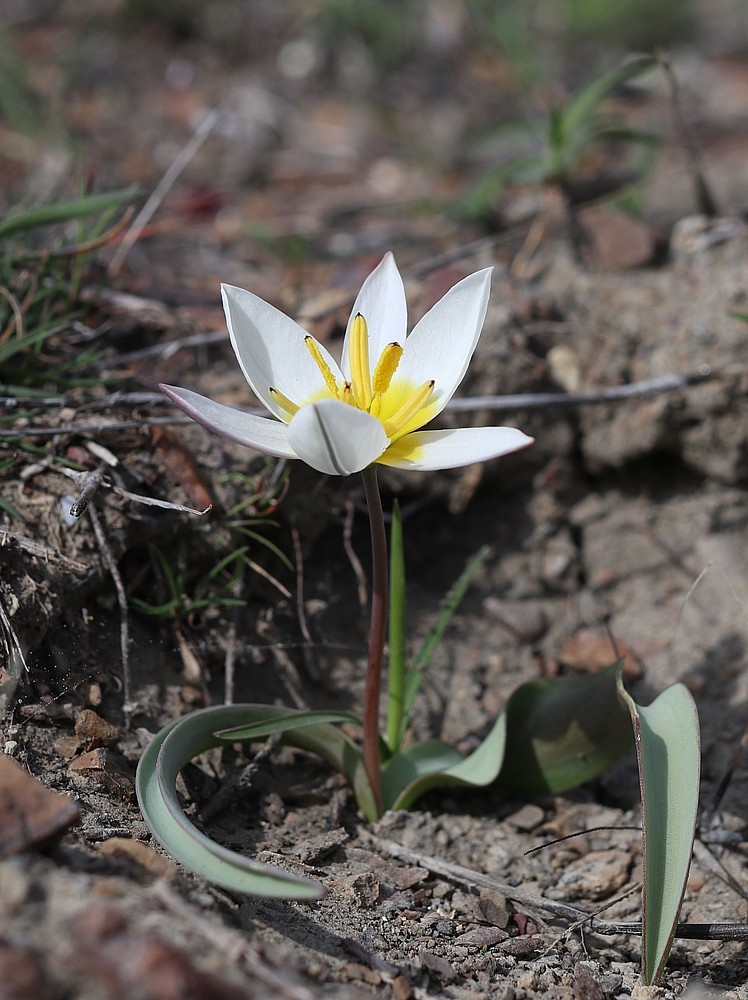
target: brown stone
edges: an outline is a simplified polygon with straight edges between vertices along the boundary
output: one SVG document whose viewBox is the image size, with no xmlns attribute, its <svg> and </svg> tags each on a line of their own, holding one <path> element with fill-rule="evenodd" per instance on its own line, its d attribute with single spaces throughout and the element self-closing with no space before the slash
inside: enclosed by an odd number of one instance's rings
<svg viewBox="0 0 748 1000">
<path fill-rule="evenodd" d="M 577 220 L 585 241 L 584 256 L 591 265 L 602 270 L 617 271 L 628 270 L 646 265 L 652 260 L 657 245 L 654 231 L 644 222 L 622 212 L 596 206 L 582 209 L 577 215 Z"/>
<path fill-rule="evenodd" d="M 247 992 L 223 978 L 197 968 L 186 953 L 154 936 L 142 934 L 130 926 L 125 915 L 111 904 L 89 906 L 76 920 L 73 930 L 76 946 L 69 962 L 86 982 L 101 985 L 107 997 L 137 996 L 147 1000 L 187 1000 L 191 998 L 210 998 L 214 1000 L 246 1000 Z"/>
<path fill-rule="evenodd" d="M 598 673 L 614 663 L 618 658 L 622 658 L 624 675 L 632 680 L 642 676 L 641 666 L 630 650 L 617 639 L 614 644 L 610 636 L 605 630 L 592 628 L 581 628 L 565 642 L 559 654 L 559 660 L 564 666 L 590 673 Z"/>
<path fill-rule="evenodd" d="M 419 957 L 423 968 L 445 983 L 451 983 L 456 981 L 458 977 L 458 972 L 454 969 L 452 965 L 443 958 L 425 950 L 421 952 Z"/>
<path fill-rule="evenodd" d="M 75 734 L 82 748 L 88 750 L 103 746 L 108 747 L 114 746 L 119 738 L 119 731 L 117 727 L 108 722 L 91 709 L 84 709 L 77 715 L 75 723 Z"/>
<path fill-rule="evenodd" d="M 0 940 L 0 1000 L 20 1000 L 24 998 L 36 1000 L 56 1000 L 60 995 L 59 991 L 49 980 L 44 970 L 41 956 L 26 948 L 15 946 Z"/>
<path fill-rule="evenodd" d="M 128 771 L 125 761 L 112 751 L 106 748 L 98 748 L 87 752 L 76 758 L 69 765 L 69 770 L 74 773 L 90 780 L 97 781 L 107 789 L 125 800 L 130 801 L 134 798 L 134 783 Z"/>
<path fill-rule="evenodd" d="M 493 926 L 489 927 L 485 926 L 473 929 L 462 934 L 455 939 L 455 944 L 466 946 L 489 947 L 509 938 L 509 933 L 498 927 Z"/>
<path fill-rule="evenodd" d="M 80 819 L 80 810 L 78 804 L 67 796 L 49 789 L 18 764 L 0 753 L 0 857 L 6 857 L 61 834 Z"/>
<path fill-rule="evenodd" d="M 105 856 L 132 862 L 157 877 L 173 877 L 177 871 L 175 864 L 167 858 L 159 854 L 147 844 L 123 837 L 113 837 L 101 843 L 99 853 Z"/>
<path fill-rule="evenodd" d="M 603 851 L 592 851 L 581 858 L 570 863 L 565 869 L 559 883 L 559 888 L 563 890 L 565 898 L 591 900 L 595 901 L 605 899 L 623 887 L 628 881 L 632 858 L 628 852 L 615 849 Z"/>
</svg>

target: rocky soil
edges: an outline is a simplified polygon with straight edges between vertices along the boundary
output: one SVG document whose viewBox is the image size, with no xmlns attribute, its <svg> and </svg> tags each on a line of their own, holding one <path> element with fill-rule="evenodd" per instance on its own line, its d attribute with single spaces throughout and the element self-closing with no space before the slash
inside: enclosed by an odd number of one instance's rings
<svg viewBox="0 0 748 1000">
<path fill-rule="evenodd" d="M 359 282 L 385 249 L 394 248 L 406 274 L 411 317 L 417 317 L 460 276 L 492 263 L 495 272 L 490 313 L 462 397 L 566 392 L 565 404 L 523 400 L 498 415 L 482 408 L 445 419 L 511 423 L 536 436 L 533 449 L 487 466 L 429 476 L 383 473 L 384 504 L 402 503 L 407 553 L 409 627 L 414 648 L 433 622 L 439 601 L 474 551 L 487 544 L 490 554 L 437 653 L 414 722 L 415 733 L 471 746 L 522 681 L 597 671 L 625 651 L 630 691 L 643 703 L 679 679 L 696 697 L 702 727 L 703 803 L 708 812 L 730 767 L 730 783 L 698 846 L 681 919 L 691 922 L 739 923 L 745 919 L 748 771 L 737 750 L 748 725 L 746 487 L 748 481 L 747 228 L 744 127 L 734 107 L 746 65 L 695 55 L 684 71 L 695 124 L 712 123 L 705 144 L 722 211 L 715 219 L 695 214 L 688 172 L 668 145 L 650 178 L 644 219 L 657 249 L 633 268 L 603 257 L 599 226 L 575 212 L 548 212 L 540 239 L 528 239 L 528 226 L 489 233 L 440 213 L 406 216 L 397 207 L 405 191 L 444 197 L 455 179 L 408 155 L 363 99 L 317 77 L 308 90 L 263 59 L 261 31 L 250 57 L 220 62 L 216 40 L 177 44 L 143 25 L 128 37 L 63 3 L 56 17 L 15 25 L 38 89 L 64 95 L 63 40 L 98 43 L 62 116 L 108 181 L 153 184 L 204 107 L 226 98 L 233 111 L 201 150 L 121 272 L 89 278 L 102 378 L 118 373 L 123 389 L 147 391 L 162 377 L 239 405 L 252 403 L 223 337 L 183 341 L 223 326 L 215 291 L 218 279 L 251 287 L 293 314 L 339 351 L 341 326 Z M 341 779 L 301 753 L 275 749 L 247 782 L 243 755 L 210 755 L 185 773 L 184 808 L 229 847 L 319 879 L 329 891 L 316 905 L 249 899 L 214 888 L 172 862 L 151 839 L 134 801 L 134 770 L 151 733 L 179 714 L 224 699 L 228 682 L 234 699 L 351 708 L 360 704 L 365 656 L 368 537 L 361 490 L 356 480 L 327 481 L 300 466 L 284 471 L 191 425 L 153 423 L 172 411 L 158 403 L 89 405 L 100 390 L 69 392 L 64 406 L 9 425 L 18 435 L 2 443 L 4 508 L 0 515 L 0 736 L 0 1000 L 365 997 L 598 1000 L 747 995 L 748 961 L 744 942 L 677 941 L 660 988 L 639 986 L 639 938 L 595 935 L 552 909 L 554 903 L 601 911 L 605 920 L 636 920 L 640 909 L 641 856 L 637 776 L 633 756 L 573 794 L 528 801 L 499 792 L 431 794 L 415 809 L 365 824 Z M 291 559 L 294 570 L 254 539 L 237 609 L 215 600 L 170 618 L 143 615 L 132 600 L 165 601 L 154 544 L 184 571 L 189 594 L 237 540 L 230 511 L 244 501 L 258 531 Z M 55 459 L 95 469 L 104 450 L 108 480 L 79 521 L 66 514 L 80 488 Z M 454 150 L 444 96 L 432 101 L 414 85 L 406 122 L 418 105 L 433 127 L 430 142 Z M 131 494 L 161 499 L 212 512 L 202 518 L 137 502 Z M 42 184 L 42 171 L 12 162 L 5 180 Z M 614 387 L 669 378 L 640 395 L 610 399 Z M 37 163 L 53 170 L 59 148 L 45 135 Z M 657 119 L 667 101 L 656 93 L 639 113 Z M 135 59 L 133 36 L 153 53 L 146 69 Z M 464 89 L 484 64 L 475 56 L 459 82 Z M 302 232 L 305 252 L 297 263 L 289 236 Z M 578 831 L 581 835 L 529 855 L 531 849 Z M 483 91 L 462 112 L 480 118 Z"/>
</svg>

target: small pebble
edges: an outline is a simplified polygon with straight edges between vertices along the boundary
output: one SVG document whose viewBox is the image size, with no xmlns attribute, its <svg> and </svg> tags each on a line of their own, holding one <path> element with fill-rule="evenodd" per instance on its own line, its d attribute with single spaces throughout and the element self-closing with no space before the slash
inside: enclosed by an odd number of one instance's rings
<svg viewBox="0 0 748 1000">
<path fill-rule="evenodd" d="M 516 812 L 506 818 L 506 824 L 521 832 L 530 832 L 540 825 L 545 819 L 545 813 L 543 809 L 536 805 L 532 804 L 526 804 Z"/>
<path fill-rule="evenodd" d="M 379 881 L 373 873 L 360 873 L 343 877 L 335 880 L 334 886 L 343 898 L 360 908 L 366 908 L 374 906 L 379 901 L 381 889 Z"/>
<path fill-rule="evenodd" d="M 537 641 L 546 633 L 548 626 L 547 615 L 540 602 L 532 600 L 502 600 L 489 596 L 484 600 L 483 605 L 485 611 L 488 616 L 497 620 L 516 636 L 520 640 L 526 643 L 532 643 Z"/>
<path fill-rule="evenodd" d="M 557 886 L 564 891 L 565 898 L 576 899 L 601 900 L 607 898 L 626 884 L 632 859 L 628 853 L 620 850 L 612 850 L 591 852 L 579 859 L 570 863 L 565 869 Z"/>
<path fill-rule="evenodd" d="M 450 920 L 440 920 L 433 926 L 436 932 L 445 937 L 454 937 L 456 933 L 456 926 L 454 921 Z"/>
<path fill-rule="evenodd" d="M 446 960 L 428 951 L 422 951 L 419 957 L 423 968 L 446 983 L 453 983 L 458 977 L 458 973 Z"/>
<path fill-rule="evenodd" d="M 489 947 L 509 938 L 509 933 L 498 927 L 479 927 L 459 935 L 455 940 L 455 944 L 464 946 Z"/>
</svg>

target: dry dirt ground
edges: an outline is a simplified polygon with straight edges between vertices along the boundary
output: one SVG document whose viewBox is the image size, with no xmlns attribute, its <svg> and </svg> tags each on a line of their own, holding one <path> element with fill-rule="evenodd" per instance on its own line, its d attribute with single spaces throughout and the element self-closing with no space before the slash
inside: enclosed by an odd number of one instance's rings
<svg viewBox="0 0 748 1000">
<path fill-rule="evenodd" d="M 279 22 L 262 4 L 251 40 L 204 37 L 177 41 L 145 19 L 122 27 L 101 3 L 98 21 L 67 3 L 14 25 L 36 91 L 55 105 L 83 163 L 94 163 L 107 187 L 138 180 L 149 191 L 186 141 L 197 115 L 221 101 L 230 107 L 114 278 L 89 282 L 102 388 L 72 391 L 63 406 L 5 428 L 49 431 L 4 442 L 3 498 L 17 512 L 0 523 L 0 600 L 6 644 L 0 729 L 6 754 L 42 783 L 79 803 L 79 822 L 65 833 L 68 804 L 38 802 L 15 785 L 2 792 L 0 886 L 0 999 L 67 1000 L 366 996 L 582 1000 L 747 995 L 748 959 L 744 942 L 677 941 L 660 988 L 639 987 L 639 939 L 597 936 L 513 897 L 507 887 L 587 908 L 608 904 L 605 919 L 637 919 L 641 860 L 636 769 L 630 758 L 576 793 L 529 802 L 498 792 L 430 795 L 416 809 L 364 824 L 339 777 L 298 752 L 276 751 L 247 782 L 242 756 L 212 757 L 185 774 L 184 805 L 221 843 L 318 878 L 330 891 L 316 905 L 249 899 L 216 889 L 175 865 L 153 843 L 134 802 L 134 768 L 150 733 L 181 713 L 223 699 L 228 671 L 235 699 L 350 708 L 361 703 L 366 622 L 355 558 L 368 565 L 367 526 L 358 482 L 325 480 L 300 466 L 285 472 L 190 425 L 154 426 L 166 406 L 83 406 L 119 388 L 144 391 L 163 377 L 236 404 L 252 402 L 223 338 L 183 345 L 183 338 L 222 327 L 215 291 L 219 279 L 253 288 L 305 322 L 337 350 L 341 325 L 360 280 L 385 249 L 394 248 L 405 272 L 411 316 L 416 318 L 461 275 L 494 264 L 492 305 L 462 396 L 603 389 L 662 376 L 687 376 L 680 387 L 645 398 L 564 406 L 518 407 L 500 417 L 537 437 L 532 450 L 482 468 L 431 476 L 382 475 L 385 505 L 403 504 L 413 645 L 427 633 L 440 599 L 471 555 L 485 544 L 491 552 L 433 662 L 414 723 L 416 732 L 470 747 L 522 681 L 594 671 L 613 658 L 610 636 L 629 654 L 631 691 L 640 703 L 680 679 L 697 699 L 702 729 L 703 803 L 708 808 L 748 726 L 747 359 L 748 240 L 745 114 L 748 74 L 745 58 L 685 50 L 682 70 L 691 124 L 700 133 L 721 214 L 710 219 L 695 214 L 690 177 L 676 148 L 666 145 L 648 182 L 644 217 L 653 246 L 637 268 L 605 257 L 596 220 L 549 210 L 542 228 L 530 224 L 489 233 L 434 210 L 415 212 L 410 199 L 451 197 L 461 170 L 460 131 L 483 123 L 498 70 L 484 54 L 430 53 L 382 87 L 380 114 L 356 90 L 349 65 L 320 41 L 324 66 L 301 82 L 266 54 L 305 37 L 303 21 Z M 186 570 L 180 587 L 193 594 L 216 561 L 238 544 L 232 509 L 246 501 L 256 529 L 293 559 L 295 572 L 253 538 L 253 568 L 234 592 L 244 604 L 187 608 L 176 621 L 140 614 L 130 600 L 167 600 L 153 545 Z M 741 758 L 704 838 L 739 887 L 747 885 L 748 772 Z M 104 447 L 119 460 L 110 481 L 134 493 L 215 510 L 204 519 L 162 510 L 104 488 L 75 525 L 64 516 L 77 489 L 53 457 L 96 467 Z M 691 922 L 744 922 L 746 903 L 700 848 L 690 878 L 682 918 Z M 31 157 L 5 157 L 5 181 L 39 191 L 73 168 L 68 149 L 47 131 Z M 123 712 L 122 620 L 110 558 L 127 593 L 130 719 Z M 667 123 L 667 100 L 655 92 L 633 110 L 644 121 Z M 569 833 L 605 827 L 528 856 L 527 850 Z M 440 58 L 454 86 L 439 89 Z M 483 875 L 444 873 L 447 862 Z"/>
</svg>

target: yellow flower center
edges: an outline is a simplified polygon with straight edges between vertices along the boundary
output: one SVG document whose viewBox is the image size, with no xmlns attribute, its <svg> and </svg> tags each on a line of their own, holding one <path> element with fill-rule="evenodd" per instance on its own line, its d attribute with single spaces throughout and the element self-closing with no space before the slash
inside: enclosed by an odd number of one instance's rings
<svg viewBox="0 0 748 1000">
<path fill-rule="evenodd" d="M 435 383 L 431 380 L 417 386 L 406 379 L 397 377 L 397 371 L 403 352 L 403 347 L 395 342 L 387 344 L 382 351 L 372 374 L 370 365 L 368 328 L 365 318 L 359 313 L 353 319 L 349 335 L 350 381 L 340 385 L 313 337 L 307 335 L 305 343 L 323 378 L 326 387 L 311 402 L 323 398 L 337 399 L 366 412 L 379 419 L 389 439 L 393 442 L 424 425 L 435 415 L 437 408 L 433 395 Z M 295 403 L 274 387 L 270 387 L 269 392 L 278 405 L 291 417 L 301 408 Z"/>
</svg>

